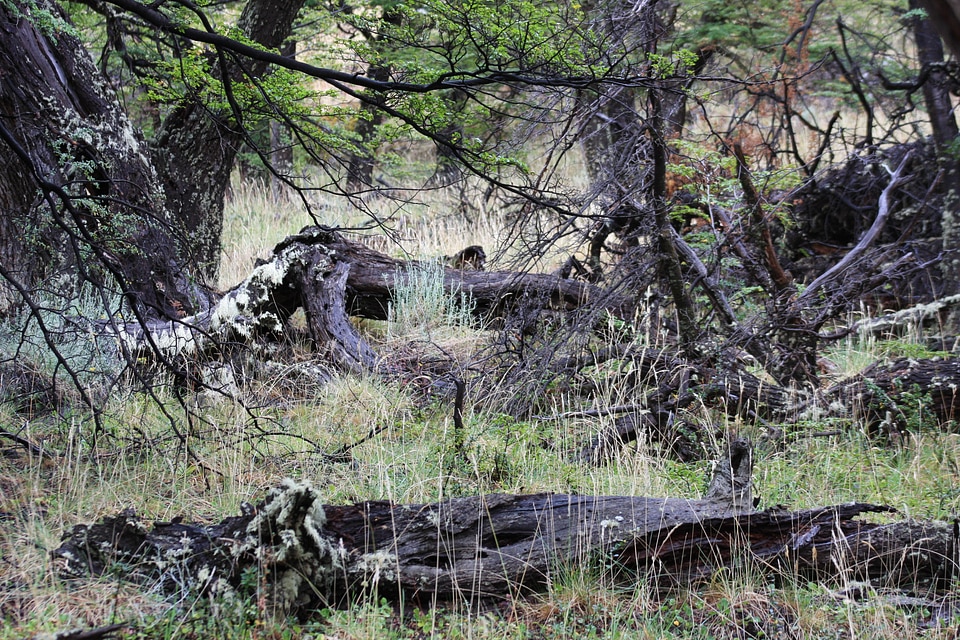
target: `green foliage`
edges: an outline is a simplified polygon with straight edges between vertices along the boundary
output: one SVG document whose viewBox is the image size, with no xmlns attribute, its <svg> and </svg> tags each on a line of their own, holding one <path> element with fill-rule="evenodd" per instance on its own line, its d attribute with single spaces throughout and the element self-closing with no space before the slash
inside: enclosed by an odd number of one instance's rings
<svg viewBox="0 0 960 640">
<path fill-rule="evenodd" d="M 882 357 L 887 358 L 901 358 L 920 359 L 935 358 L 939 357 L 944 358 L 953 357 L 950 352 L 943 351 L 932 349 L 923 343 L 911 340 L 880 340 L 873 345 L 873 349 Z"/>
<path fill-rule="evenodd" d="M 696 65 L 698 60 L 697 54 L 687 49 L 676 49 L 667 54 L 661 54 L 653 52 L 647 54 L 647 60 L 650 66 L 652 78 L 671 78 L 688 76 Z"/>
<path fill-rule="evenodd" d="M 36 0 L 0 0 L 0 4 L 13 18 L 29 20 L 40 33 L 49 38 L 52 42 L 56 43 L 60 34 L 75 37 L 79 35 L 77 31 L 69 21 L 63 19 L 59 13 L 39 4 Z"/>
<path fill-rule="evenodd" d="M 254 82 L 248 79 L 230 82 L 230 92 L 244 118 L 244 123 L 250 127 L 281 112 L 294 119 L 308 121 L 310 117 L 337 118 L 354 115 L 355 111 L 341 106 L 322 105 L 320 99 L 334 95 L 332 91 L 318 92 L 305 86 L 300 75 L 286 69 L 275 68 Z M 143 79 L 147 97 L 158 104 L 175 106 L 186 100 L 199 102 L 214 113 L 233 114 L 233 109 L 224 84 L 216 71 L 217 61 L 206 49 L 195 46 L 184 52 L 179 59 L 158 63 L 158 76 Z M 256 46 L 248 40 L 247 45 Z"/>
</svg>

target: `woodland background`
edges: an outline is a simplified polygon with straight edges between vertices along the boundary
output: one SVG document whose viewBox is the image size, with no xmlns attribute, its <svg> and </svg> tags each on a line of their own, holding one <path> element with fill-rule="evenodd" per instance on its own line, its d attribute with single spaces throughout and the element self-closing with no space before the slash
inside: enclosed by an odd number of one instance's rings
<svg viewBox="0 0 960 640">
<path fill-rule="evenodd" d="M 421 2 L 64 2 L 0 0 L 0 605 L 9 638 L 80 627 L 142 637 L 374 637 L 644 637 L 955 637 L 957 626 L 955 543 L 948 540 L 960 497 L 960 444 L 954 431 L 960 279 L 956 100 L 960 25 L 947 2 L 814 2 L 429 0 Z M 835 563 L 834 575 L 800 575 L 731 553 L 710 570 L 665 589 L 649 571 L 624 577 L 603 547 L 557 563 L 532 593 L 518 585 L 496 599 L 470 590 L 405 592 L 377 564 L 348 597 L 289 605 L 262 563 L 237 572 L 230 598 L 185 573 L 144 574 L 128 556 L 112 556 L 95 574 L 65 575 L 60 535 L 131 508 L 151 522 L 207 524 L 266 512 L 253 506 L 286 477 L 310 483 L 326 508 L 378 500 L 401 506 L 496 494 L 695 499 L 744 438 L 751 440 L 746 515 L 852 502 L 888 505 L 900 513 L 865 516 L 866 526 L 919 521 L 946 533 L 945 574 L 909 586 Z"/>
</svg>

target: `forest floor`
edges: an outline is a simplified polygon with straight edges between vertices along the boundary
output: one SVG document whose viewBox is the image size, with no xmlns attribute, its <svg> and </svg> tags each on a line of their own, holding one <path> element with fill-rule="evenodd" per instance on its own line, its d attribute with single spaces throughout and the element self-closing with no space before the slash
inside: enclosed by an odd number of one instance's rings
<svg viewBox="0 0 960 640">
<path fill-rule="evenodd" d="M 68 528 L 132 507 L 147 519 L 216 522 L 235 513 L 287 477 L 310 481 L 330 504 L 376 499 L 408 504 L 490 492 L 519 493 L 549 492 L 606 495 L 695 498 L 703 494 L 713 461 L 682 463 L 668 457 L 655 442 L 635 441 L 601 468 L 572 461 L 570 455 L 612 418 L 588 417 L 522 421 L 488 410 L 473 410 L 468 390 L 463 432 L 454 432 L 450 401 L 424 393 L 429 381 L 336 374 L 326 385 L 282 374 L 251 386 L 244 404 L 202 397 L 187 400 L 201 420 L 180 418 L 175 389 L 158 390 L 169 401 L 170 415 L 139 394 L 116 393 L 103 417 L 109 434 L 92 450 L 93 426 L 89 416 L 75 410 L 31 417 L 0 404 L 0 425 L 58 454 L 42 456 L 7 439 L 0 444 L 0 640 L 123 623 L 116 636 L 134 638 L 758 638 L 958 638 L 960 609 L 936 609 L 921 593 L 910 599 L 851 581 L 840 566 L 834 583 L 814 584 L 771 574 L 747 563 L 737 571 L 721 571 L 705 582 L 664 593 L 647 584 L 614 579 L 600 566 L 560 566 L 544 593 L 534 596 L 509 593 L 480 610 L 454 602 L 435 607 L 415 601 L 399 607 L 384 600 L 359 603 L 347 609 L 324 609 L 308 620 L 278 620 L 259 599 L 227 602 L 195 593 L 168 594 L 109 575 L 63 580 L 50 553 Z M 910 436 L 896 441 L 878 440 L 853 424 L 810 425 L 835 435 L 764 440 L 764 428 L 695 406 L 685 419 L 755 440 L 754 493 L 765 507 L 780 504 L 796 509 L 855 501 L 893 506 L 901 519 L 952 520 L 960 509 L 960 435 L 937 423 L 935 416 L 917 415 Z M 487 335 L 448 310 L 427 285 L 394 312 L 394 322 L 362 322 L 361 331 L 384 353 L 415 353 L 429 342 L 466 362 Z M 225 287 L 243 278 L 256 258 L 306 222 L 253 187 L 235 190 L 229 208 L 222 283 Z M 500 225 L 480 215 L 472 222 L 424 213 L 402 220 L 401 235 L 413 241 L 403 247 L 417 257 L 438 257 L 470 244 L 498 247 Z M 929 355 L 917 337 L 885 342 L 851 336 L 823 355 L 836 365 L 830 380 L 842 379 L 879 360 Z M 627 403 L 612 378 L 597 370 L 595 383 L 608 407 Z M 576 407 L 559 389 L 550 400 L 557 415 Z M 338 460 L 324 455 L 365 439 L 374 429 L 379 432 Z M 188 435 L 189 455 L 174 430 Z M 706 443 L 717 456 L 723 442 Z"/>
</svg>

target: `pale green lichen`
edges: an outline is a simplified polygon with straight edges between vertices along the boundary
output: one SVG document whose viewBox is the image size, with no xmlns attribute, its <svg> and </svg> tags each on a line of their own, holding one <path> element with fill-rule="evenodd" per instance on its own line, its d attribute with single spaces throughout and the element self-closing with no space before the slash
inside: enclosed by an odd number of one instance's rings
<svg viewBox="0 0 960 640">
<path fill-rule="evenodd" d="M 252 553 L 271 582 L 271 597 L 275 606 L 284 611 L 289 611 L 298 604 L 308 600 L 331 585 L 338 574 L 342 574 L 347 554 L 341 543 L 336 544 L 322 534 L 327 519 L 319 496 L 309 484 L 286 479 L 271 491 L 256 515 L 246 527 L 246 538 L 231 550 L 235 558 L 247 553 Z"/>
<path fill-rule="evenodd" d="M 369 584 L 375 586 L 383 579 L 389 582 L 396 582 L 398 578 L 397 572 L 398 566 L 398 559 L 395 554 L 383 550 L 379 550 L 375 552 L 363 554 L 358 561 L 356 567 L 358 571 L 369 578 L 363 581 Z"/>
</svg>

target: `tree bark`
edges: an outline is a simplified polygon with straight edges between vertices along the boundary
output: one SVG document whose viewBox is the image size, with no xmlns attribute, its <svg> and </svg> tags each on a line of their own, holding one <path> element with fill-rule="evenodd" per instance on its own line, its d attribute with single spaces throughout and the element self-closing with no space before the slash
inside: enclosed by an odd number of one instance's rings
<svg viewBox="0 0 960 640">
<path fill-rule="evenodd" d="M 151 145 L 152 157 L 161 178 L 168 209 L 190 233 L 186 254 L 190 263 L 198 265 L 208 280 L 214 281 L 219 267 L 223 218 L 224 197 L 237 152 L 246 137 L 241 114 L 227 111 L 211 112 L 209 106 L 189 95 L 164 121 Z M 270 49 L 278 49 L 291 32 L 293 23 L 303 4 L 303 0 L 248 0 L 237 25 L 245 37 Z M 252 60 L 241 68 L 239 63 L 223 56 L 215 71 L 225 85 L 244 77 L 257 78 L 266 73 L 267 65 Z"/>
<path fill-rule="evenodd" d="M 211 526 L 156 522 L 151 530 L 131 509 L 94 525 L 78 525 L 68 532 L 54 554 L 64 575 L 100 574 L 115 566 L 123 567 L 123 577 L 158 583 L 168 590 L 185 589 L 244 595 L 243 575 L 255 569 L 266 583 L 265 593 L 281 615 L 303 613 L 362 597 L 415 598 L 428 602 L 496 598 L 541 589 L 566 567 L 597 561 L 619 573 L 667 587 L 709 577 L 720 568 L 753 561 L 759 567 L 827 579 L 869 580 L 877 586 L 922 589 L 945 589 L 957 574 L 957 543 L 955 526 L 910 521 L 884 525 L 856 521 L 861 513 L 892 512 L 890 507 L 852 504 L 793 512 L 778 508 L 754 512 L 750 498 L 751 457 L 749 443 L 735 440 L 703 500 L 571 495 L 492 495 L 453 499 L 434 504 L 398 505 L 380 501 L 341 506 L 323 505 L 316 490 L 288 479 L 255 508 Z"/>
<path fill-rule="evenodd" d="M 276 120 L 271 120 L 269 124 L 270 152 L 270 162 L 274 170 L 270 173 L 271 196 L 274 203 L 278 203 L 285 198 L 285 181 L 294 169 L 293 135 L 286 123 Z M 286 58 L 296 59 L 297 41 L 289 38 L 281 47 L 281 54 Z"/>
<path fill-rule="evenodd" d="M 406 282 L 409 272 L 422 267 L 418 262 L 398 260 L 351 241 L 330 229 L 309 226 L 296 235 L 290 236 L 276 246 L 271 259 L 256 266 L 245 280 L 225 294 L 216 304 L 196 315 L 172 320 L 104 326 L 103 331 L 115 332 L 120 343 L 135 356 L 158 354 L 163 358 L 194 357 L 208 351 L 218 352 L 220 345 L 231 342 L 249 342 L 260 337 L 283 334 L 286 321 L 299 307 L 305 310 L 311 339 L 342 369 L 353 371 L 374 369 L 377 356 L 348 320 L 348 315 L 386 321 L 396 288 Z M 631 301 L 605 292 L 593 286 L 552 275 L 464 270 L 444 267 L 444 287 L 450 296 L 459 296 L 477 318 L 490 319 L 528 308 L 569 311 L 590 304 L 621 317 L 629 316 Z"/>
<path fill-rule="evenodd" d="M 923 86 L 924 101 L 930 120 L 933 137 L 939 153 L 943 153 L 960 133 L 953 111 L 953 107 L 948 84 L 949 79 L 942 69 L 944 62 L 944 50 L 941 40 L 929 15 L 926 19 L 915 18 L 913 24 L 918 56 L 921 67 L 940 70 L 932 70 Z M 914 10 L 921 8 L 922 0 L 909 0 L 909 9 Z"/>
<path fill-rule="evenodd" d="M 360 105 L 354 132 L 357 138 L 356 147 L 350 154 L 346 162 L 347 190 L 352 193 L 373 188 L 374 180 L 375 158 L 377 149 L 376 138 L 378 130 L 384 119 L 384 111 L 379 107 L 383 100 L 382 94 L 368 90 L 362 93 L 363 99 Z M 390 79 L 392 67 L 389 49 L 385 46 L 386 34 L 363 31 L 364 36 L 373 51 L 377 52 L 382 61 L 370 65 L 367 70 L 367 76 L 376 81 L 386 81 Z M 403 13 L 392 6 L 386 6 L 381 17 L 385 29 L 402 27 Z"/>
<path fill-rule="evenodd" d="M 948 296 L 960 293 L 960 164 L 957 160 L 955 152 L 945 153 L 951 144 L 955 144 L 959 131 L 953 112 L 952 100 L 943 71 L 933 71 L 923 86 L 925 103 L 929 114 L 934 140 L 944 168 L 945 195 L 941 220 L 943 250 L 941 272 L 943 285 L 940 295 Z M 934 30 L 938 31 L 955 56 L 960 57 L 960 4 L 946 0 L 910 0 L 910 8 L 924 7 L 929 13 L 928 19 L 915 21 L 915 37 L 922 66 L 943 65 L 944 53 L 942 45 Z M 960 334 L 960 313 L 952 311 L 945 320 L 946 329 L 953 335 Z"/>
<path fill-rule="evenodd" d="M 45 10 L 66 23 L 66 18 L 55 3 L 44 2 L 0 5 L 0 152 L 6 160 L 0 169 L 0 262 L 7 285 L 3 289 L 4 312 L 43 279 L 69 272 L 74 282 L 86 278 L 102 284 L 108 274 L 119 280 L 121 289 L 147 314 L 173 317 L 196 306 L 203 293 L 193 286 L 178 257 L 178 228 L 161 203 L 159 182 L 146 156 L 145 146 L 79 41 L 66 28 L 48 27 L 41 31 L 31 14 Z"/>
</svg>

